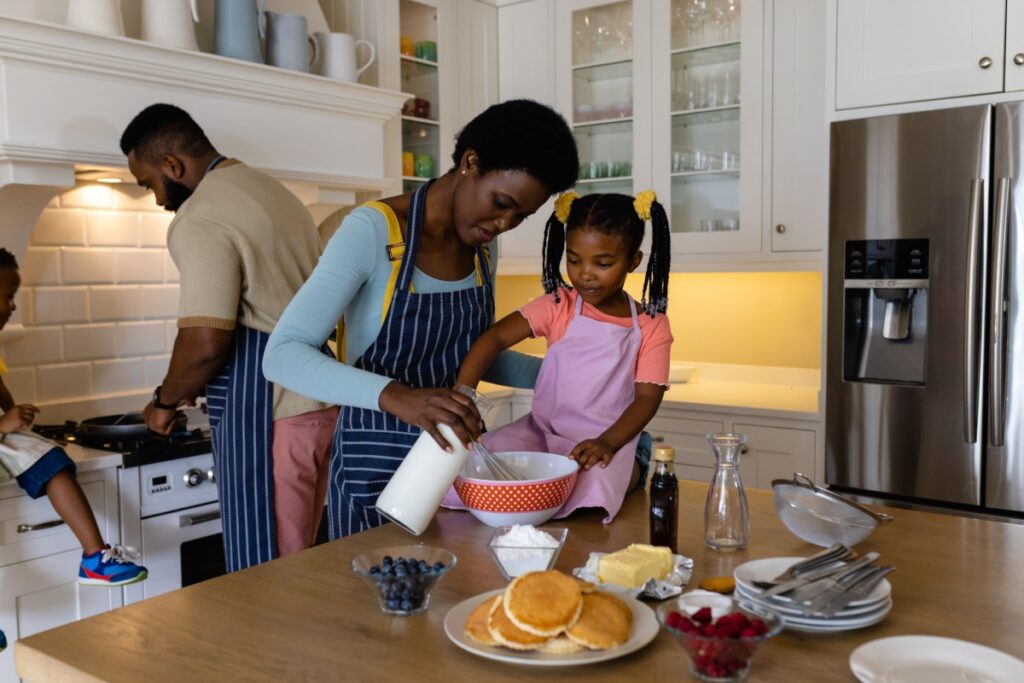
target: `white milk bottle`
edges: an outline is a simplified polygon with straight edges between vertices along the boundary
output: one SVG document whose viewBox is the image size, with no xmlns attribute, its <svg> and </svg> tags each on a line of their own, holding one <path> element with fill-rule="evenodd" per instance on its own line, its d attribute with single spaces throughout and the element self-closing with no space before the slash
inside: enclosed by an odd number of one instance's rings
<svg viewBox="0 0 1024 683">
<path fill-rule="evenodd" d="M 445 451 L 427 431 L 422 432 L 378 498 L 376 508 L 380 514 L 414 535 L 419 535 L 426 529 L 444 497 L 462 469 L 470 453 L 447 424 L 439 423 L 438 430 L 453 449 L 451 453 Z M 490 402 L 470 388 L 460 386 L 456 390 L 471 396 L 482 416 L 491 406 Z"/>
</svg>

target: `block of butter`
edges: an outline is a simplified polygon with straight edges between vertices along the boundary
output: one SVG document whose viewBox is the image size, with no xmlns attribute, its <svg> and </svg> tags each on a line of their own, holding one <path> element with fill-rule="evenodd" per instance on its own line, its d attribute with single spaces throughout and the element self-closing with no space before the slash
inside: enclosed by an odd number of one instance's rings
<svg viewBox="0 0 1024 683">
<path fill-rule="evenodd" d="M 632 544 L 626 548 L 604 556 L 599 559 L 597 573 L 599 581 L 603 583 L 613 583 L 631 588 L 638 588 L 652 578 L 663 579 L 672 570 L 672 557 L 670 548 L 641 544 Z"/>
</svg>

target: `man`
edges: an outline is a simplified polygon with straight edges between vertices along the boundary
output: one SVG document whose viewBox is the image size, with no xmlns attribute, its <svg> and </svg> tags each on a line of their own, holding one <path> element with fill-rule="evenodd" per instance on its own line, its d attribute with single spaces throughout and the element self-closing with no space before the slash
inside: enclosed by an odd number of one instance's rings
<svg viewBox="0 0 1024 683">
<path fill-rule="evenodd" d="M 261 363 L 266 342 L 282 311 L 313 269 L 320 253 L 316 227 L 306 208 L 278 181 L 218 152 L 188 113 L 169 104 L 154 104 L 138 114 L 125 130 L 119 144 L 139 185 L 154 192 L 156 203 L 177 214 L 168 229 L 168 249 L 180 273 L 179 329 L 167 374 L 143 412 L 150 430 L 169 434 L 177 407 L 207 393 L 228 571 L 236 571 L 312 545 L 323 509 L 332 436 L 338 410 L 269 383 L 262 374 Z"/>
</svg>

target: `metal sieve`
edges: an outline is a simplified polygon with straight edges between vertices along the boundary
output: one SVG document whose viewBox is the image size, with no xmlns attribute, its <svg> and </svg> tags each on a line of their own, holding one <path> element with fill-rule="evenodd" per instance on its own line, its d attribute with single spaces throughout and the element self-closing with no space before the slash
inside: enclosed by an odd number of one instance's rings
<svg viewBox="0 0 1024 683">
<path fill-rule="evenodd" d="M 776 511 L 785 526 L 799 538 L 819 546 L 828 547 L 836 543 L 853 546 L 867 538 L 878 525 L 890 522 L 894 519 L 890 515 L 875 512 L 841 495 L 816 486 L 809 478 L 800 473 L 794 473 L 792 480 L 780 479 L 772 481 Z"/>
</svg>

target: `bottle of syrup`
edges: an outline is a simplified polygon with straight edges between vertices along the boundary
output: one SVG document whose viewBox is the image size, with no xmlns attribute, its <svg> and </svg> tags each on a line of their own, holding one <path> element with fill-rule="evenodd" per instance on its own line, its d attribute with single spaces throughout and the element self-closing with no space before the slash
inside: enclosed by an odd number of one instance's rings
<svg viewBox="0 0 1024 683">
<path fill-rule="evenodd" d="M 654 452 L 655 469 L 652 476 L 649 495 L 650 503 L 650 545 L 669 547 L 673 554 L 677 553 L 678 537 L 677 529 L 678 515 L 678 485 L 674 470 L 674 449 L 669 446 L 657 446 Z"/>
</svg>

